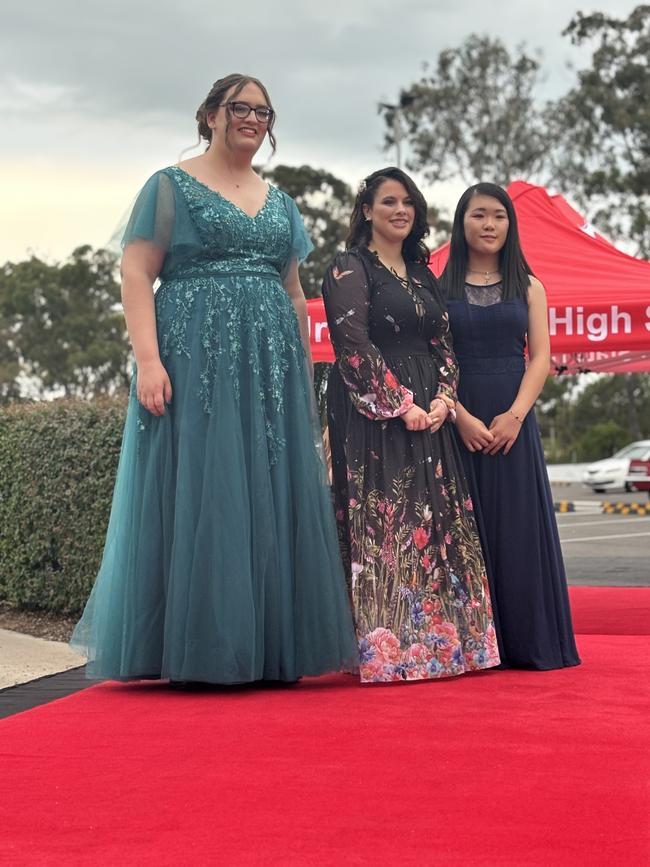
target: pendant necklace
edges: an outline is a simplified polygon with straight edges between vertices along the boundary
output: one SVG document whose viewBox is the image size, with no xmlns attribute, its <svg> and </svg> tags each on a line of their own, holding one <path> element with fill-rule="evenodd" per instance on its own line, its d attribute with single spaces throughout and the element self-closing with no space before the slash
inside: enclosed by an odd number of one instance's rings
<svg viewBox="0 0 650 867">
<path fill-rule="evenodd" d="M 237 189 L 240 189 L 240 183 L 236 182 L 230 165 L 226 161 L 226 166 L 228 170 L 228 173 L 230 177 L 230 181 L 233 186 Z"/>
<path fill-rule="evenodd" d="M 485 271 L 480 271 L 471 269 L 467 269 L 468 273 L 475 274 L 479 274 L 483 276 L 484 280 L 484 285 L 488 285 L 489 281 L 490 275 L 495 275 L 499 273 L 499 270 Z"/>
</svg>

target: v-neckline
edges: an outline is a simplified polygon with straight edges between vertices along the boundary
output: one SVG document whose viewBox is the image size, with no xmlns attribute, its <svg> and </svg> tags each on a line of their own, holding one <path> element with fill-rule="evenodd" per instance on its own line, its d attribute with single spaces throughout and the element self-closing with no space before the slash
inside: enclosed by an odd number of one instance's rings
<svg viewBox="0 0 650 867">
<path fill-rule="evenodd" d="M 392 279 L 397 282 L 408 296 L 414 305 L 420 330 L 426 313 L 426 305 L 422 296 L 418 290 L 422 288 L 422 283 L 414 278 L 409 270 L 408 261 L 404 258 L 404 264 L 406 272 L 406 277 L 402 278 L 391 268 L 384 263 L 377 252 L 366 247 L 367 252 Z"/>
<path fill-rule="evenodd" d="M 405 282 L 413 280 L 409 272 L 407 260 L 403 259 L 406 272 L 406 276 L 402 278 L 390 267 L 386 265 L 380 257 L 377 251 L 366 247 L 367 251 L 392 278 L 396 279 L 404 287 Z"/>
<path fill-rule="evenodd" d="M 271 184 L 267 182 L 267 191 L 263 202 L 257 212 L 253 215 L 250 214 L 230 199 L 217 190 L 213 188 L 201 181 L 195 176 L 178 165 L 174 165 L 173 168 L 184 174 L 198 185 L 214 195 L 231 206 L 248 219 L 252 221 L 256 220 L 265 209 L 269 201 L 272 188 Z"/>
</svg>

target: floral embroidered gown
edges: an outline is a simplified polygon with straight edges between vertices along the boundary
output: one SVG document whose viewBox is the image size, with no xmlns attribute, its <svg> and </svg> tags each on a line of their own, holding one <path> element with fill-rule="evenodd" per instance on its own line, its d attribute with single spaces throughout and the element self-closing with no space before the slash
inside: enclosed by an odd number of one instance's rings
<svg viewBox="0 0 650 867">
<path fill-rule="evenodd" d="M 163 417 L 152 416 L 138 402 L 133 381 L 105 551 L 97 580 L 72 642 L 89 656 L 88 675 L 118 679 L 153 678 L 228 683 L 265 679 L 288 680 L 356 665 L 356 644 L 325 472 L 317 451 L 312 394 L 296 315 L 281 280 L 293 260 L 301 260 L 312 248 L 294 202 L 272 185 L 262 208 L 253 218 L 176 166 L 157 172 L 143 188 L 126 229 L 125 245 L 143 238 L 164 249 L 165 255 L 155 302 L 157 332 L 161 358 L 172 380 L 173 398 Z"/>
<path fill-rule="evenodd" d="M 456 365 L 449 341 L 449 328 L 436 279 L 424 265 L 408 264 L 409 285 L 405 287 L 368 249 L 360 248 L 339 254 L 325 276 L 323 290 L 326 312 L 337 359 L 328 384 L 328 417 L 337 521 L 345 568 L 349 576 L 359 647 L 361 680 L 365 682 L 416 680 L 459 674 L 500 664 L 484 563 L 461 461 L 448 420 L 437 433 L 408 431 L 400 415 L 414 403 L 428 411 L 430 402 L 437 394 L 456 400 Z"/>
</svg>

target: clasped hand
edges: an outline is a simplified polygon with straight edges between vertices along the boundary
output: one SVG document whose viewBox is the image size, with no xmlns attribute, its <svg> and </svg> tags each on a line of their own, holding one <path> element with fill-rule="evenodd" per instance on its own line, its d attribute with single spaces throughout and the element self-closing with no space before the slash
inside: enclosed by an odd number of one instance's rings
<svg viewBox="0 0 650 867">
<path fill-rule="evenodd" d="M 464 444 L 470 452 L 482 451 L 484 454 L 495 455 L 503 448 L 503 454 L 507 455 L 518 436 L 521 428 L 520 422 L 509 412 L 498 415 L 493 419 L 488 430 L 483 421 L 465 411 L 461 417 L 457 418 L 457 427 Z"/>
<path fill-rule="evenodd" d="M 449 411 L 444 402 L 438 399 L 431 400 L 429 413 L 417 406 L 413 405 L 402 416 L 405 425 L 408 430 L 415 431 L 429 430 L 432 433 L 436 432 L 442 425 L 446 419 Z"/>
<path fill-rule="evenodd" d="M 489 428 L 489 432 L 493 437 L 492 442 L 486 446 L 483 450 L 485 454 L 493 455 L 497 453 L 502 449 L 504 456 L 508 454 L 518 436 L 522 426 L 521 422 L 511 412 L 507 412 L 496 416 L 492 421 Z"/>
</svg>

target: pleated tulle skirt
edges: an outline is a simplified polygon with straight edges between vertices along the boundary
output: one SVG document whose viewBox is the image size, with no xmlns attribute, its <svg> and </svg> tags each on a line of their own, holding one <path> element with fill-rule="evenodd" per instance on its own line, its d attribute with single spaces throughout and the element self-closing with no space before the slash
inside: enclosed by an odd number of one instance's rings
<svg viewBox="0 0 650 867">
<path fill-rule="evenodd" d="M 309 384 L 294 310 L 279 281 L 255 275 L 246 277 L 212 277 L 164 284 L 156 299 L 160 353 L 172 380 L 173 398 L 162 418 L 146 413 L 131 393 L 105 551 L 98 577 L 71 643 L 89 656 L 88 676 L 115 679 L 166 678 L 227 684 L 261 679 L 288 680 L 356 666 L 356 647 L 346 586 L 342 570 L 328 486 L 317 450 Z"/>
</svg>

